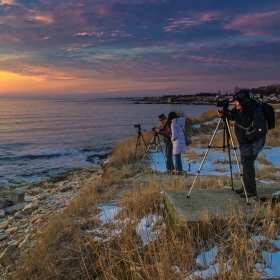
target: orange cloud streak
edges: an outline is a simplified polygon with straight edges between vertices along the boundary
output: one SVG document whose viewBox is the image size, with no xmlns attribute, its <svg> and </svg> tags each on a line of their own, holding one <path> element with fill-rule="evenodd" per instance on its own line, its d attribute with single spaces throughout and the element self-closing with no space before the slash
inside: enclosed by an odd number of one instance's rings
<svg viewBox="0 0 280 280">
<path fill-rule="evenodd" d="M 104 94 L 111 92 L 118 91 L 130 91 L 138 89 L 160 89 L 165 87 L 164 83 L 160 82 L 153 82 L 135 81 L 128 79 L 105 80 L 89 79 L 63 80 L 39 80 L 34 77 L 27 77 L 14 74 L 6 72 L 0 72 L 0 82 L 1 86 L 0 90 L 0 94 L 32 94 L 34 95 L 43 93 L 48 94 L 53 94 L 57 93 L 62 94 L 81 93 L 85 93 L 104 92 Z"/>
</svg>

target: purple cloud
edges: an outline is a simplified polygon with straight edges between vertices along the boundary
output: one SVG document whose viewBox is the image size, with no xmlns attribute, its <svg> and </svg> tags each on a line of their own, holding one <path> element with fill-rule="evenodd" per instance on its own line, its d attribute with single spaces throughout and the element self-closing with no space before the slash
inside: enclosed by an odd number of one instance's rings
<svg viewBox="0 0 280 280">
<path fill-rule="evenodd" d="M 273 11 L 269 12 L 259 13 L 255 13 L 239 16 L 237 16 L 232 22 L 225 25 L 224 28 L 227 30 L 236 30 L 241 32 L 247 36 L 259 36 L 276 35 L 280 35 L 280 11 Z"/>
<path fill-rule="evenodd" d="M 221 13 L 217 11 L 208 11 L 210 12 L 198 13 L 197 13 L 188 17 L 185 17 L 180 19 L 176 19 L 172 18 L 168 19 L 171 23 L 168 25 L 163 27 L 163 30 L 167 32 L 180 32 L 183 30 L 191 28 L 195 26 L 198 26 L 211 21 L 216 20 L 220 17 Z"/>
<path fill-rule="evenodd" d="M 251 80 L 264 79 L 276 79 L 279 75 L 280 58 L 278 54 L 280 45 L 279 35 L 280 17 L 276 0 L 243 2 L 242 10 L 237 2 L 224 3 L 216 0 L 207 1 L 163 0 L 61 0 L 57 1 L 21 0 L 0 0 L 0 72 L 5 71 L 46 81 L 61 80 L 81 80 L 123 81 L 127 79 L 146 89 L 156 82 L 166 87 L 184 90 L 189 82 L 195 81 L 205 85 L 204 80 L 219 80 L 238 80 L 247 78 Z"/>
</svg>

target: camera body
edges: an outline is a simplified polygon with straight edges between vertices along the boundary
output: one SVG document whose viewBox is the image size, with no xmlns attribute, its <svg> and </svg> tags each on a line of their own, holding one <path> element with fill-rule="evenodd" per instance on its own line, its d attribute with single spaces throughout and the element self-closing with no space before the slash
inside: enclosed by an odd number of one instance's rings
<svg viewBox="0 0 280 280">
<path fill-rule="evenodd" d="M 134 128 L 139 128 L 140 130 L 140 124 L 136 124 L 135 126 L 134 124 Z"/>
<path fill-rule="evenodd" d="M 153 126 L 152 131 L 154 131 L 158 128 L 156 127 L 154 127 Z"/>
<path fill-rule="evenodd" d="M 216 105 L 216 106 L 220 107 L 224 107 L 222 108 L 227 109 L 229 106 L 229 99 L 218 99 Z"/>
</svg>

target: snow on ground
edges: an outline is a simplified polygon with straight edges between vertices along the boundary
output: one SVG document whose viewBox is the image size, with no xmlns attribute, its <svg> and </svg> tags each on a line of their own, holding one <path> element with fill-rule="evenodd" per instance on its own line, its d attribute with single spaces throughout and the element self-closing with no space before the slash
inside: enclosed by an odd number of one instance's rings
<svg viewBox="0 0 280 280">
<path fill-rule="evenodd" d="M 96 216 L 100 219 L 102 226 L 93 230 L 87 230 L 88 233 L 94 235 L 94 240 L 103 242 L 107 242 L 118 235 L 122 233 L 121 227 L 128 222 L 134 224 L 137 233 L 142 241 L 143 246 L 157 239 L 160 239 L 160 234 L 161 230 L 166 228 L 163 217 L 154 215 L 150 215 L 142 218 L 139 222 L 136 223 L 127 218 L 123 221 L 116 218 L 121 208 L 113 205 L 105 205 L 98 208 L 102 211 Z M 198 268 L 184 279 L 184 280 L 200 279 L 205 279 L 217 275 L 222 271 L 231 271 L 231 267 L 228 263 L 219 264 L 216 257 L 220 249 L 216 246 L 209 250 L 200 253 L 196 258 L 196 265 Z M 253 242 L 252 250 L 255 250 L 260 242 L 267 240 L 275 245 L 277 251 L 273 252 L 261 251 L 263 262 L 254 264 L 257 271 L 263 274 L 262 279 L 265 279 L 273 277 L 280 277 L 280 234 L 276 240 L 267 239 L 265 236 L 259 235 L 261 236 L 254 236 L 251 238 Z M 114 230 L 110 229 L 106 227 L 107 222 L 115 226 Z M 176 267 L 176 272 L 180 271 L 180 267 Z"/>
<path fill-rule="evenodd" d="M 128 222 L 133 224 L 137 233 L 142 241 L 143 246 L 155 240 L 160 238 L 160 231 L 165 228 L 164 218 L 155 215 L 151 215 L 144 217 L 138 222 L 132 221 L 128 218 L 123 221 L 116 218 L 121 208 L 116 206 L 108 205 L 99 207 L 101 211 L 98 217 L 102 223 L 101 227 L 88 232 L 95 235 L 95 240 L 106 242 L 117 235 L 121 234 L 121 227 Z M 200 175 L 205 175 L 209 174 L 218 176 L 225 175 L 230 176 L 230 171 L 228 161 L 228 155 L 227 151 L 217 151 L 210 149 L 188 148 L 193 149 L 200 159 L 196 160 L 188 160 L 187 153 L 182 155 L 182 159 L 183 169 L 189 174 L 196 174 L 200 168 Z M 221 265 L 217 262 L 216 258 L 219 248 L 214 247 L 208 251 L 202 252 L 197 256 L 196 261 L 198 269 L 186 277 L 184 280 L 199 279 L 206 279 L 212 276 L 217 275 L 222 271 L 231 271 L 231 266 L 225 262 Z M 277 239 L 268 241 L 275 244 L 277 251 L 273 252 L 261 251 L 262 259 L 262 263 L 256 263 L 255 267 L 259 272 L 263 274 L 262 279 L 274 277 L 280 277 L 280 234 Z M 151 168 L 158 171 L 163 172 L 166 170 L 165 163 L 164 152 L 154 150 L 152 146 L 149 154 L 146 155 L 151 157 Z M 267 160 L 271 161 L 276 167 L 280 168 L 280 147 L 265 147 L 260 154 L 260 156 L 265 156 Z M 232 171 L 234 172 L 238 171 L 233 151 L 231 149 Z M 251 240 L 257 245 L 260 241 L 268 240 L 263 236 L 255 236 Z M 113 224 L 115 228 L 114 230 L 106 228 L 107 223 Z M 260 180 L 261 183 L 271 184 L 276 182 Z M 262 165 L 256 160 L 256 167 L 262 167 Z M 163 151 L 165 150 L 165 144 L 161 143 Z M 237 156 L 239 161 L 239 151 L 237 150 Z M 180 267 L 176 267 L 176 271 L 180 271 Z"/>
<path fill-rule="evenodd" d="M 90 230 L 85 230 L 90 234 L 94 235 L 94 240 L 96 241 L 107 242 L 111 239 L 122 233 L 121 228 L 129 223 L 134 225 L 137 233 L 142 241 L 143 246 L 148 244 L 148 243 L 160 238 L 160 230 L 165 228 L 164 218 L 160 216 L 155 215 L 151 215 L 144 217 L 136 224 L 136 222 L 127 218 L 125 220 L 121 220 L 117 218 L 118 213 L 122 210 L 122 208 L 114 205 L 102 205 L 104 206 L 99 206 L 100 212 L 97 216 L 101 223 L 101 227 Z M 112 231 L 112 227 L 106 227 L 109 223 L 114 228 Z"/>
<path fill-rule="evenodd" d="M 199 160 L 192 160 L 188 159 L 187 154 L 182 154 L 182 160 L 183 170 L 190 174 L 196 174 L 200 167 L 201 166 L 200 174 L 203 175 L 211 174 L 212 175 L 223 175 L 230 176 L 229 162 L 229 158 L 227 150 L 223 151 L 221 147 L 220 151 L 215 150 L 212 148 L 208 149 L 208 148 L 203 149 L 199 148 L 189 148 L 188 146 L 187 150 L 191 149 L 199 156 Z M 162 172 L 166 170 L 164 151 L 162 153 L 160 148 L 158 151 L 151 149 L 151 161 L 150 165 L 152 169 Z M 263 156 L 274 164 L 276 168 L 280 168 L 280 147 L 265 147 L 259 154 L 259 156 Z M 238 171 L 235 156 L 233 150 L 231 151 L 232 172 Z M 259 168 L 265 165 L 259 163 L 257 158 L 255 165 L 258 169 Z M 239 150 L 235 151 L 240 165 L 241 164 L 240 159 Z M 161 147 L 165 149 L 164 143 L 160 143 Z M 149 156 L 147 153 L 147 157 Z"/>
<path fill-rule="evenodd" d="M 193 149 L 198 156 L 199 154 L 199 160 L 189 160 L 187 154 L 182 154 L 182 160 L 183 170 L 187 172 L 187 174 L 191 174 L 196 175 L 200 168 L 200 175 L 205 175 L 209 174 L 219 176 L 225 175 L 230 176 L 230 170 L 228 160 L 229 159 L 227 150 L 218 151 L 211 148 L 207 149 L 192 148 L 188 147 L 187 149 Z M 204 252 L 197 256 L 197 265 L 202 268 L 195 271 L 183 280 L 196 279 L 198 276 L 201 279 L 206 279 L 211 276 L 217 275 L 221 269 L 229 271 L 232 268 L 227 264 L 223 264 L 222 269 L 215 260 L 215 257 L 218 251 L 218 247 L 214 247 L 210 251 Z M 263 263 L 256 263 L 255 267 L 259 272 L 263 274 L 262 279 L 274 277 L 280 277 L 280 234 L 277 240 L 269 240 L 276 245 L 277 251 L 271 252 L 263 251 L 262 254 Z M 276 168 L 280 168 L 280 147 L 266 147 L 260 152 L 259 156 L 263 156 L 274 164 Z M 164 154 L 161 151 L 151 150 L 151 168 L 158 171 L 163 172 L 166 170 Z M 233 150 L 231 150 L 232 170 L 234 172 L 238 172 L 238 168 L 236 162 Z M 260 237 L 254 237 L 254 241 L 259 242 L 266 238 L 262 236 Z M 258 169 L 265 166 L 259 163 L 257 159 L 255 165 Z M 261 183 L 271 184 L 276 182 L 270 181 L 260 180 Z M 240 165 L 240 157 L 238 149 L 236 153 Z M 160 143 L 164 151 L 164 143 Z M 273 195 L 279 194 L 280 192 L 278 192 Z"/>
<path fill-rule="evenodd" d="M 150 215 L 147 217 L 145 217 L 141 219 L 136 228 L 136 231 L 140 237 L 143 245 L 147 245 L 150 242 L 160 238 L 160 230 L 157 226 L 157 224 L 159 224 L 163 226 L 165 229 L 165 225 L 163 222 L 163 217 L 158 216 L 154 215 Z"/>
</svg>

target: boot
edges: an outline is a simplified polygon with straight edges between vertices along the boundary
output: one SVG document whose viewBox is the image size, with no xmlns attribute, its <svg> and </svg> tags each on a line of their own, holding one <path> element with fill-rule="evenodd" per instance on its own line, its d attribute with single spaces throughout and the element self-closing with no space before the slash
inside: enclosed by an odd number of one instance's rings
<svg viewBox="0 0 280 280">
<path fill-rule="evenodd" d="M 241 194 L 244 193 L 244 189 L 242 188 L 238 189 L 235 189 L 235 191 L 237 194 Z"/>
<path fill-rule="evenodd" d="M 250 197 L 256 197 L 257 196 L 257 192 L 252 193 L 248 192 L 247 191 L 247 195 L 248 199 Z M 245 192 L 244 192 L 240 194 L 240 197 L 245 198 L 246 198 Z"/>
</svg>

